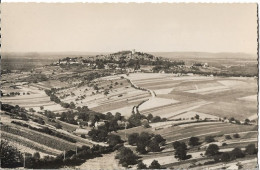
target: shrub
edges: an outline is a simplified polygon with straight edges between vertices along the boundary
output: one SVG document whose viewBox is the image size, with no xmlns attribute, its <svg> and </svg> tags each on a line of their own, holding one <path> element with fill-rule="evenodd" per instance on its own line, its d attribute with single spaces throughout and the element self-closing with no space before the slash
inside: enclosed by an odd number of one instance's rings
<svg viewBox="0 0 260 170">
<path fill-rule="evenodd" d="M 161 117 L 160 116 L 156 116 L 152 118 L 151 122 L 156 123 L 156 122 L 160 122 L 161 121 Z"/>
<path fill-rule="evenodd" d="M 147 166 L 141 161 L 140 161 L 137 166 L 137 169 L 147 169 Z"/>
<path fill-rule="evenodd" d="M 128 143 L 131 145 L 135 145 L 137 142 L 139 135 L 138 133 L 133 133 L 129 135 L 128 138 Z"/>
<path fill-rule="evenodd" d="M 149 165 L 149 169 L 161 169 L 161 165 L 159 164 L 157 160 L 153 160 L 150 166 Z"/>
<path fill-rule="evenodd" d="M 175 141 L 173 145 L 175 150 L 174 156 L 175 154 L 175 158 L 180 159 L 178 160 L 183 160 L 187 159 L 187 147 L 185 143 L 183 142 L 179 143 L 181 142 L 176 141 L 176 143 Z"/>
<path fill-rule="evenodd" d="M 110 134 L 109 136 L 108 134 L 108 138 L 107 141 L 110 147 L 111 146 L 116 146 L 116 145 L 121 143 L 124 141 L 122 141 L 120 136 L 112 134 Z"/>
<path fill-rule="evenodd" d="M 16 148 L 10 145 L 9 144 L 7 141 L 3 140 L 1 140 L 0 150 L 1 156 L 1 168 L 12 168 L 16 167 L 20 165 L 21 167 L 22 157 L 22 156 Z"/>
<path fill-rule="evenodd" d="M 197 137 L 192 137 L 189 139 L 189 143 L 187 143 L 191 146 L 196 146 L 200 144 L 199 142 L 199 138 Z"/>
<path fill-rule="evenodd" d="M 226 143 L 222 143 L 222 146 L 227 146 L 227 144 Z"/>
<path fill-rule="evenodd" d="M 221 161 L 226 162 L 230 161 L 230 154 L 227 152 L 223 152 L 225 153 L 222 153 L 220 160 L 221 158 Z"/>
<path fill-rule="evenodd" d="M 230 140 L 228 139 L 232 139 L 230 135 L 226 135 L 225 138 L 225 139 Z"/>
<path fill-rule="evenodd" d="M 237 133 L 232 136 L 235 138 L 240 138 L 240 135 Z"/>
<path fill-rule="evenodd" d="M 133 165 L 137 163 L 137 161 L 138 157 L 135 155 L 131 149 L 125 147 L 121 147 L 119 150 L 119 152 L 116 156 L 116 158 L 120 159 L 119 160 L 119 163 L 123 165 L 121 166 L 127 167 L 129 165 Z"/>
<path fill-rule="evenodd" d="M 215 141 L 215 140 L 213 136 L 206 136 L 205 138 L 205 142 L 210 143 Z"/>
<path fill-rule="evenodd" d="M 245 154 L 246 153 L 250 155 L 256 154 L 257 152 L 257 147 L 256 149 L 255 144 L 250 144 L 246 146 Z"/>
<path fill-rule="evenodd" d="M 241 149 L 239 148 L 234 148 L 230 153 L 231 158 L 234 159 L 239 158 L 243 158 L 245 156 Z"/>
<path fill-rule="evenodd" d="M 205 155 L 209 156 L 213 156 L 219 153 L 219 147 L 215 144 L 210 144 L 206 150 Z"/>
</svg>

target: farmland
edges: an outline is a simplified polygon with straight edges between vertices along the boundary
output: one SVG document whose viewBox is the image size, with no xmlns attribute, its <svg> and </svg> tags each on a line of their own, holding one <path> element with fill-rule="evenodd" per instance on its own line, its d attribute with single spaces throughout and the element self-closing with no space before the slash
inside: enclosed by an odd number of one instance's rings
<svg viewBox="0 0 260 170">
<path fill-rule="evenodd" d="M 81 169 L 89 168 L 108 169 L 137 168 L 141 162 L 148 167 L 156 160 L 164 168 L 216 168 L 221 166 L 218 161 L 208 165 L 215 158 L 204 155 L 210 145 L 216 145 L 219 149 L 219 154 L 232 152 L 237 147 L 247 156 L 235 160 L 231 158 L 227 164 L 232 167 L 237 160 L 244 162 L 244 166 L 252 167 L 255 162 L 255 154 L 248 154 L 246 148 L 251 144 L 257 147 L 257 87 L 257 77 L 229 77 L 209 75 L 173 73 L 127 73 L 123 70 L 103 69 L 94 69 L 85 65 L 69 64 L 61 65 L 49 64 L 51 65 L 40 66 L 29 71 L 14 72 L 3 75 L 1 85 L 3 111 L 1 111 L 1 137 L 22 152 L 33 154 L 38 152 L 44 160 L 49 156 L 61 161 L 66 151 L 65 156 L 71 155 L 69 160 L 78 159 L 76 163 L 60 164 L 55 167 L 75 167 Z M 186 150 L 188 157 L 181 161 L 175 157 L 176 151 L 172 144 L 177 141 L 181 142 L 188 146 Z M 133 144 L 129 143 L 129 138 L 133 134 L 150 136 L 143 150 L 138 142 Z M 121 160 L 122 155 L 118 158 L 124 147 L 126 151 L 137 155 L 137 161 L 129 165 Z M 189 145 L 191 136 L 199 140 L 196 146 Z M 207 138 L 215 139 L 207 143 Z M 156 139 L 161 140 L 159 144 Z"/>
<path fill-rule="evenodd" d="M 242 121 L 247 118 L 251 117 L 257 113 L 257 99 L 255 95 L 257 92 L 257 80 L 253 78 L 233 77 L 228 78 L 222 77 L 189 76 L 183 77 L 176 77 L 170 74 L 149 74 L 141 73 L 139 74 L 134 74 L 129 76 L 129 79 L 137 86 L 154 91 L 157 99 L 167 99 L 172 102 L 164 102 L 166 106 L 151 106 L 151 108 L 146 108 L 140 111 L 145 114 L 151 113 L 156 115 L 160 115 L 174 119 L 177 115 L 179 119 L 181 114 L 193 111 L 199 114 L 208 114 L 208 117 L 213 116 L 224 118 L 234 117 Z"/>
</svg>

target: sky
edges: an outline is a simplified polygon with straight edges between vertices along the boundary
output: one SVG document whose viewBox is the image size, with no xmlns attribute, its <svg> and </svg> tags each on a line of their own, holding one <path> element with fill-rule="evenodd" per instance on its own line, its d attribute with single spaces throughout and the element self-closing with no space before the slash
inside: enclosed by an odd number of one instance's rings
<svg viewBox="0 0 260 170">
<path fill-rule="evenodd" d="M 2 52 L 114 52 L 118 51 L 136 49 L 136 51 L 153 52 L 230 52 L 257 53 L 257 4 L 207 4 L 163 3 L 159 4 L 145 3 L 141 4 L 131 3 L 126 4 L 120 3 L 117 4 L 71 3 L 1 3 L 1 18 Z"/>
</svg>

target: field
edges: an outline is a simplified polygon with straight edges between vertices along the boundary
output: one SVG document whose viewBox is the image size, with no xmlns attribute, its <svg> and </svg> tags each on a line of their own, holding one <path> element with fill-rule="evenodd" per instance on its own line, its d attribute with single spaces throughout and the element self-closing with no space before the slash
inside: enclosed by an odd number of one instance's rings
<svg viewBox="0 0 260 170">
<path fill-rule="evenodd" d="M 94 158 L 94 159 L 87 161 L 81 165 L 75 168 L 79 169 L 83 169 L 81 170 L 88 169 L 105 169 L 109 170 L 120 169 L 125 169 L 118 164 L 118 160 L 115 159 L 115 153 L 110 153 L 112 154 L 105 154 L 101 157 Z"/>
<path fill-rule="evenodd" d="M 149 92 L 140 90 L 133 88 L 129 82 L 125 79 L 120 78 L 120 76 L 112 77 L 107 77 L 98 79 L 92 83 L 95 85 L 91 86 L 86 85 L 79 87 L 75 87 L 67 88 L 58 92 L 58 97 L 60 97 L 62 101 L 67 103 L 74 102 L 76 106 L 88 106 L 92 110 L 103 113 L 112 112 L 110 113 L 114 114 L 119 111 L 123 116 L 129 116 L 132 112 L 133 107 L 144 101 L 148 100 L 151 96 Z M 107 91 L 107 94 L 104 92 Z M 84 95 L 81 94 L 84 92 Z"/>
<path fill-rule="evenodd" d="M 188 162 L 194 160 L 199 162 L 205 159 L 203 155 L 208 144 L 203 141 L 206 136 L 215 136 L 216 144 L 220 147 L 220 151 L 229 151 L 236 147 L 244 148 L 247 144 L 253 143 L 257 144 L 257 136 L 258 132 L 257 130 L 257 126 L 249 126 L 232 124 L 228 123 L 218 122 L 208 122 L 196 123 L 197 122 L 183 125 L 173 126 L 163 126 L 154 128 L 151 123 L 152 128 L 148 128 L 148 129 L 140 127 L 119 131 L 118 134 L 124 138 L 125 132 L 127 136 L 132 133 L 145 131 L 151 133 L 159 134 L 163 136 L 166 140 L 166 146 L 162 152 L 154 153 L 150 153 L 142 155 L 142 159 L 145 164 L 149 165 L 153 160 L 157 160 L 161 165 L 164 165 L 169 168 L 174 168 L 173 163 L 177 164 L 174 166 L 180 167 L 176 165 L 180 162 L 174 157 L 174 150 L 171 144 L 175 141 L 182 141 L 188 144 L 188 141 L 191 136 L 199 138 L 202 143 L 200 151 L 192 149 L 188 152 L 192 157 Z M 225 139 L 225 135 L 232 135 L 236 133 L 238 133 L 240 136 L 239 140 L 235 138 L 228 140 Z M 227 144 L 226 146 L 222 146 L 223 142 Z M 188 163 L 186 169 L 191 164 Z M 183 164 L 185 165 L 185 160 Z"/>
<path fill-rule="evenodd" d="M 194 76 L 187 76 L 177 77 L 171 74 L 160 74 L 138 73 L 136 74 L 130 74 L 128 77 L 136 86 L 154 91 L 156 95 L 154 100 L 163 100 L 160 103 L 166 103 L 162 106 L 150 105 L 150 107 L 145 107 L 144 109 L 140 109 L 141 113 L 147 114 L 150 113 L 171 119 L 176 118 L 181 118 L 184 114 L 183 118 L 187 118 L 187 112 L 196 112 L 205 118 L 214 116 L 222 118 L 226 117 L 228 118 L 233 117 L 242 121 L 247 118 L 254 117 L 257 113 L 257 99 L 256 95 L 257 91 L 257 80 L 253 78 L 235 77 L 216 77 Z M 167 99 L 173 102 L 164 102 L 163 99 Z"/>
<path fill-rule="evenodd" d="M 149 127 L 144 127 L 143 125 L 122 130 L 122 126 L 112 133 L 118 135 L 125 141 L 124 146 L 130 148 L 136 153 L 135 146 L 130 146 L 127 142 L 127 137 L 132 133 L 147 132 L 160 135 L 167 141 L 160 152 L 150 152 L 146 154 L 138 153 L 139 159 L 149 166 L 154 159 L 167 168 L 191 168 L 194 163 L 198 167 L 213 159 L 203 156 L 209 144 L 204 141 L 207 136 L 213 136 L 215 140 L 214 144 L 218 145 L 221 151 L 232 151 L 236 146 L 244 150 L 248 144 L 257 144 L 257 103 L 257 79 L 252 77 L 222 77 L 191 75 L 148 73 L 115 74 L 110 76 L 98 75 L 93 70 L 90 74 L 86 68 L 69 67 L 45 66 L 35 69 L 31 72 L 11 73 L 3 76 L 1 89 L 3 94 L 1 102 L 14 106 L 18 105 L 27 110 L 29 120 L 23 120 L 11 114 L 13 110 L 9 112 L 1 112 L 1 137 L 6 140 L 11 141 L 10 144 L 16 147 L 22 152 L 34 153 L 39 152 L 42 157 L 47 155 L 54 156 L 60 155 L 64 151 L 73 150 L 84 145 L 89 146 L 97 145 L 108 146 L 108 142 L 98 142 L 92 141 L 88 133 L 92 128 L 99 128 L 89 126 L 91 114 L 95 112 L 106 114 L 110 112 L 114 115 L 118 112 L 125 117 L 116 122 L 125 123 L 132 113 L 140 113 L 146 116 L 150 115 L 164 117 L 163 121 L 153 122 L 147 118 L 141 119 L 149 122 Z M 88 160 L 75 168 L 82 169 L 122 169 L 115 157 L 117 151 Z M 184 161 L 177 160 L 174 156 L 175 151 L 172 146 L 172 142 L 179 141 L 187 143 L 191 137 L 198 137 L 200 141 L 200 148 L 188 146 L 188 154 L 191 158 Z M 72 116 L 73 122 L 68 121 L 67 117 L 61 121 L 64 113 L 73 114 L 80 110 L 85 105 L 91 112 L 83 116 L 90 116 L 84 121 L 76 116 Z M 252 166 L 251 162 L 255 163 L 254 156 L 241 160 L 248 167 Z M 36 81 L 35 75 L 41 74 L 48 80 Z M 36 123 L 32 118 L 42 119 L 45 124 Z M 47 129 L 56 133 L 41 132 L 36 129 Z M 222 165 L 216 164 L 205 167 L 214 168 Z M 60 100 L 51 101 L 52 94 Z M 51 118 L 46 114 L 50 111 L 55 115 Z M 241 136 L 238 139 L 232 136 L 237 133 Z M 102 123 L 110 120 L 106 118 L 101 118 Z M 232 139 L 226 140 L 225 135 L 230 135 Z M 246 119 L 250 120 L 250 124 L 244 124 Z M 229 162 L 229 167 L 233 166 L 235 162 Z M 19 125 L 19 123 L 26 124 L 31 127 Z M 94 77 L 85 78 L 93 73 Z M 67 108 L 63 104 L 69 104 Z M 18 124 L 11 122 L 15 120 Z M 234 121 L 229 121 L 232 117 Z M 81 124 L 81 122 L 89 124 Z"/>
</svg>

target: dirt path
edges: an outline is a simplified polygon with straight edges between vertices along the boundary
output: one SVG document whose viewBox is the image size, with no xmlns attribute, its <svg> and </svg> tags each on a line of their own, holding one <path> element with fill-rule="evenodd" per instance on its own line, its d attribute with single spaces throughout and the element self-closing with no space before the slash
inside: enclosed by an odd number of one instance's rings
<svg viewBox="0 0 260 170">
<path fill-rule="evenodd" d="M 75 167 L 76 169 L 89 170 L 87 169 L 98 170 L 104 170 L 104 169 L 108 170 L 112 170 L 117 169 L 117 170 L 121 169 L 125 169 L 123 167 L 118 164 L 118 160 L 115 159 L 115 157 L 116 153 L 114 152 L 109 154 L 104 154 L 103 157 L 99 157 L 92 159 L 86 161 L 86 162 L 79 166 Z"/>
<path fill-rule="evenodd" d="M 237 164 L 239 162 L 241 163 L 239 164 L 243 164 L 242 165 L 247 163 L 251 163 L 255 162 L 255 165 L 257 165 L 257 158 L 255 158 L 253 159 L 241 161 L 239 161 L 231 163 L 221 165 L 208 167 L 207 169 L 211 170 L 216 169 L 220 169 L 224 167 L 226 167 L 226 169 L 237 169 L 236 163 Z"/>
</svg>

